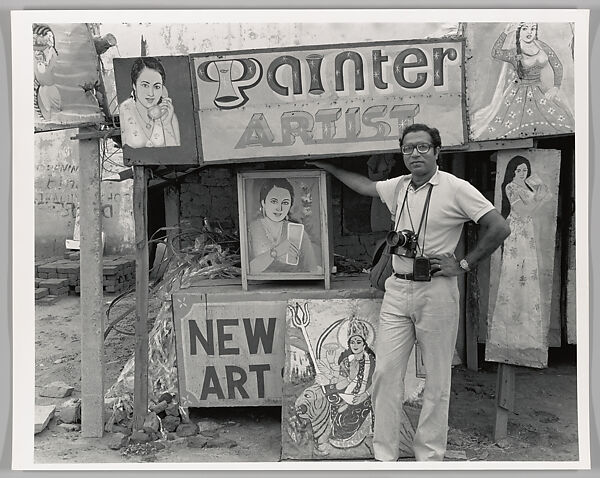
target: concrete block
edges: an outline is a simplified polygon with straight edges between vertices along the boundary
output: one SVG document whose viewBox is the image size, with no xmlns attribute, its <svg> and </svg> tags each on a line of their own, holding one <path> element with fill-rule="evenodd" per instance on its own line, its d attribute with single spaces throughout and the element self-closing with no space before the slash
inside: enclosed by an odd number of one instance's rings
<svg viewBox="0 0 600 478">
<path fill-rule="evenodd" d="M 158 432 L 160 428 L 160 422 L 155 412 L 151 412 L 146 415 L 143 425 L 143 428 L 145 432 L 149 434 Z"/>
<path fill-rule="evenodd" d="M 196 424 L 192 422 L 188 423 L 183 423 L 178 426 L 176 430 L 176 434 L 180 437 L 187 437 L 192 436 L 198 434 L 198 428 Z"/>
<path fill-rule="evenodd" d="M 123 447 L 127 445 L 129 438 L 127 435 L 120 433 L 113 433 L 109 438 L 108 447 L 113 450 L 118 450 Z"/>
<path fill-rule="evenodd" d="M 152 441 L 152 437 L 148 434 L 142 430 L 136 430 L 130 435 L 129 439 L 130 443 L 147 443 L 151 441 Z"/>
<path fill-rule="evenodd" d="M 149 407 L 151 411 L 157 414 L 158 414 L 165 411 L 168 405 L 167 401 L 163 401 L 156 404 L 154 404 Z"/>
<path fill-rule="evenodd" d="M 68 286 L 68 279 L 51 278 L 40 281 L 40 287 L 45 287 L 50 289 L 53 288 L 58 288 Z"/>
<path fill-rule="evenodd" d="M 65 401 L 60 407 L 58 411 L 58 418 L 64 423 L 72 424 L 75 423 L 79 423 L 81 419 L 81 403 L 80 399 L 76 398 L 72 398 L 72 399 Z"/>
<path fill-rule="evenodd" d="M 178 403 L 172 402 L 173 403 L 169 403 L 168 407 L 164 411 L 169 415 L 174 416 L 178 416 L 180 415 Z"/>
<path fill-rule="evenodd" d="M 206 438 L 199 436 L 190 436 L 187 441 L 187 447 L 192 448 L 204 448 L 207 444 L 208 440 Z"/>
<path fill-rule="evenodd" d="M 164 428 L 167 432 L 175 432 L 180 424 L 181 424 L 181 421 L 179 417 L 171 416 L 172 415 L 168 415 L 163 419 L 162 420 L 162 424 Z"/>
<path fill-rule="evenodd" d="M 35 291 L 35 298 L 36 300 L 47 296 L 49 294 L 49 290 L 46 288 L 36 288 Z"/>
<path fill-rule="evenodd" d="M 48 274 L 51 273 L 55 273 L 57 272 L 56 267 L 56 265 L 52 264 L 43 264 L 45 265 L 41 265 L 37 268 L 39 273 L 44 273 Z"/>
<path fill-rule="evenodd" d="M 43 387 L 39 394 L 40 396 L 44 397 L 59 398 L 63 398 L 71 395 L 74 389 L 73 387 L 61 381 L 56 381 L 58 382 L 53 382 Z"/>
<path fill-rule="evenodd" d="M 35 424 L 34 432 L 35 434 L 39 433 L 45 429 L 50 421 L 54 415 L 56 407 L 53 405 L 49 405 L 45 406 L 41 405 L 36 405 L 35 408 L 34 424 Z"/>
<path fill-rule="evenodd" d="M 35 304 L 42 305 L 51 305 L 57 302 L 58 298 L 58 297 L 53 295 L 49 295 L 47 296 L 37 300 Z"/>
</svg>

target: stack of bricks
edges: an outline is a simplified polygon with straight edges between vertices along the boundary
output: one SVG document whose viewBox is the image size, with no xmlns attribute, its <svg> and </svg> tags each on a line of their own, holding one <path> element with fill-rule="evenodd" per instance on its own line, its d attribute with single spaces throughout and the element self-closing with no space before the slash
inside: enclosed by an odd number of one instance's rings
<svg viewBox="0 0 600 478">
<path fill-rule="evenodd" d="M 135 260 L 118 257 L 113 258 L 104 258 L 103 265 L 103 287 L 105 292 L 110 293 L 119 293 L 124 292 L 135 286 Z"/>
<path fill-rule="evenodd" d="M 63 258 L 51 258 L 35 262 L 35 296 L 37 303 L 51 304 L 64 295 L 78 295 L 80 291 L 80 273 L 79 252 L 68 251 Z M 103 291 L 109 294 L 123 292 L 135 286 L 135 260 L 131 258 L 115 256 L 103 258 Z"/>
</svg>

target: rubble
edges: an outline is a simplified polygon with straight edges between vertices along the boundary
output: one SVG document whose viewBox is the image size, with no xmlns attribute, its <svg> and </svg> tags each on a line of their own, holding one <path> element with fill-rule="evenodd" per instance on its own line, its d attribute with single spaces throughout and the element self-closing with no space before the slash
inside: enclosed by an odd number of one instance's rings
<svg viewBox="0 0 600 478">
<path fill-rule="evenodd" d="M 192 422 L 193 423 L 183 423 L 178 426 L 176 430 L 176 432 L 177 436 L 181 437 L 185 437 L 192 436 L 198 434 L 198 428 L 196 424 Z"/>
<path fill-rule="evenodd" d="M 58 398 L 62 398 L 70 396 L 74 389 L 75 388 L 60 381 L 56 381 L 58 382 L 53 382 L 43 387 L 39 394 L 41 397 Z"/>
<path fill-rule="evenodd" d="M 81 415 L 81 400 L 78 398 L 74 398 L 64 402 L 60 407 L 58 411 L 58 415 L 61 421 L 62 422 L 68 424 L 80 423 Z"/>
<path fill-rule="evenodd" d="M 35 424 L 34 432 L 35 434 L 39 433 L 44 430 L 47 426 L 49 422 L 53 417 L 55 412 L 56 407 L 53 405 L 36 405 L 35 408 L 34 424 Z"/>
<path fill-rule="evenodd" d="M 113 450 L 118 450 L 127 445 L 130 438 L 126 435 L 121 433 L 114 433 L 109 439 L 108 447 Z"/>
</svg>

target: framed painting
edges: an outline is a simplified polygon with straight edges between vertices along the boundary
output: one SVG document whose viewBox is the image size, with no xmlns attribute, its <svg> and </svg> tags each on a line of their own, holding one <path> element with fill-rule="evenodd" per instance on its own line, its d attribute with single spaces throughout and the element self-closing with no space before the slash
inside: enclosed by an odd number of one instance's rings
<svg viewBox="0 0 600 478">
<path fill-rule="evenodd" d="M 324 280 L 326 289 L 330 289 L 330 246 L 327 208 L 328 200 L 327 175 L 322 171 L 294 170 L 280 170 L 276 171 L 251 171 L 238 173 L 238 190 L 241 251 L 242 281 L 243 290 L 247 290 L 249 280 Z"/>
<path fill-rule="evenodd" d="M 189 62 L 188 56 L 171 56 L 157 57 L 144 56 L 135 58 L 114 58 L 114 66 L 124 162 L 127 165 L 158 165 L 173 164 L 177 165 L 198 164 Z"/>
</svg>

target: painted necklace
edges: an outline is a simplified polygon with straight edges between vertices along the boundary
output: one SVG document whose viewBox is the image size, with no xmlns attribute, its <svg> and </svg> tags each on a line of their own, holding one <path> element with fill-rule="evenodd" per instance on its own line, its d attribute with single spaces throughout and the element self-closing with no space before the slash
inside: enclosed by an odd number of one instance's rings
<svg viewBox="0 0 600 478">
<path fill-rule="evenodd" d="M 272 222 L 271 220 L 266 218 L 262 218 L 261 223 L 265 232 L 267 238 L 274 246 L 278 243 L 281 236 L 283 225 L 283 221 L 276 223 L 278 230 L 278 234 L 274 235 L 268 226 L 267 221 Z"/>
</svg>

